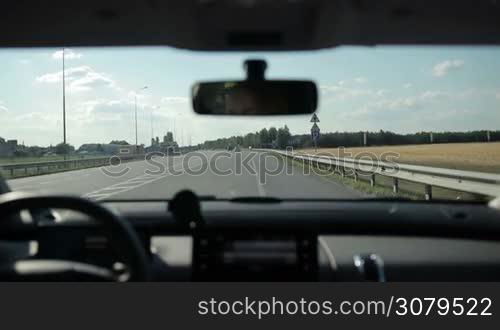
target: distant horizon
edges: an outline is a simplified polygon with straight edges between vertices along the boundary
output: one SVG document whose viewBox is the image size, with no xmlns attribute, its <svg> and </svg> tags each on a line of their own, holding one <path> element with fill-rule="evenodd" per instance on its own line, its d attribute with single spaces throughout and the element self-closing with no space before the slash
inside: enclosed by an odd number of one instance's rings
<svg viewBox="0 0 500 330">
<path fill-rule="evenodd" d="M 405 133 L 398 133 L 390 131 L 383 131 L 386 133 L 393 133 L 397 135 L 402 135 L 431 134 L 429 133 L 437 134 L 441 134 L 448 133 L 452 134 L 463 133 L 486 132 L 495 133 L 500 133 L 500 130 L 496 130 L 478 129 L 480 130 L 458 131 L 421 131 Z M 10 140 L 17 140 L 18 145 L 22 145 L 26 147 L 36 147 L 45 148 L 54 147 L 63 142 L 62 141 L 58 143 L 54 144 L 44 145 L 28 145 L 20 143 L 20 140 L 14 138 L 10 139 L 0 136 L 0 138 L 3 138 L 6 142 Z M 219 139 L 229 139 L 235 137 L 244 136 L 248 134 L 256 133 L 261 130 L 256 130 L 258 131 L 249 132 L 239 135 L 226 136 L 204 141 L 200 143 L 195 144 L 191 144 L 190 146 L 194 146 L 201 145 L 207 142 L 215 141 Z M 333 134 L 338 133 L 342 134 L 344 133 L 349 134 L 366 133 L 371 134 L 380 133 L 380 130 L 376 131 L 345 131 L 323 132 L 320 134 Z M 77 150 L 83 145 L 92 144 L 111 144 L 110 142 L 117 140 L 112 140 L 108 142 L 86 142 L 82 144 L 77 146 L 70 143 L 67 143 L 72 146 Z M 292 137 L 294 136 L 298 136 L 311 135 L 307 133 L 302 133 L 296 134 L 291 132 Z M 131 145 L 135 145 L 126 140 L 122 140 Z M 162 141 L 163 136 L 154 136 L 157 137 Z M 143 145 L 146 147 L 150 146 L 152 144 Z M 185 147 L 189 146 L 189 145 L 185 145 L 180 147 Z M 270 127 L 264 127 L 269 130 Z M 471 141 L 474 142 L 481 142 L 479 141 Z M 490 141 L 493 142 L 498 142 L 496 141 Z"/>
</svg>

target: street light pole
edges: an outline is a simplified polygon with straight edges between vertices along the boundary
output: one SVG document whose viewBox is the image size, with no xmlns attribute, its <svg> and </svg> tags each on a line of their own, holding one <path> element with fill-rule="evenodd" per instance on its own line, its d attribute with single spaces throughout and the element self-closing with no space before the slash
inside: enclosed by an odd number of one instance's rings
<svg viewBox="0 0 500 330">
<path fill-rule="evenodd" d="M 151 139 L 154 139 L 154 135 L 153 122 L 153 112 L 155 109 L 159 109 L 161 107 L 159 106 L 154 106 L 153 108 L 152 106 L 151 115 Z"/>
<path fill-rule="evenodd" d="M 134 95 L 135 99 L 135 143 L 137 149 L 138 141 L 138 135 L 137 118 L 137 95 Z"/>
<path fill-rule="evenodd" d="M 135 104 L 135 142 L 136 150 L 137 152 L 138 144 L 138 135 L 137 118 L 137 92 L 148 88 L 149 87 L 145 86 L 139 89 L 134 92 Z"/>
</svg>

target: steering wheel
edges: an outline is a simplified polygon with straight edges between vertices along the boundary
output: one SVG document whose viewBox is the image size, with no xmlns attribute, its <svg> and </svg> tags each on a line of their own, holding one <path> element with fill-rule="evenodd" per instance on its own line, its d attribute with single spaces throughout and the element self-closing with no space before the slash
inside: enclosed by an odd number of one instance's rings
<svg viewBox="0 0 500 330">
<path fill-rule="evenodd" d="M 117 215 L 97 203 L 79 197 L 65 196 L 37 196 L 21 192 L 10 192 L 0 195 L 0 231 L 4 228 L 13 232 L 12 224 L 5 223 L 1 220 L 8 220 L 8 215 L 18 213 L 23 210 L 42 208 L 53 208 L 77 211 L 90 217 L 102 225 L 103 232 L 111 246 L 128 270 L 129 276 L 125 279 L 109 269 L 84 263 L 62 260 L 51 260 L 43 259 L 21 260 L 5 265 L 0 265 L 0 281 L 50 281 L 54 280 L 71 281 L 77 280 L 90 281 L 100 280 L 109 281 L 147 281 L 149 277 L 149 270 L 146 252 L 142 245 L 140 240 L 132 226 Z M 19 228 L 23 226 L 18 224 Z"/>
</svg>

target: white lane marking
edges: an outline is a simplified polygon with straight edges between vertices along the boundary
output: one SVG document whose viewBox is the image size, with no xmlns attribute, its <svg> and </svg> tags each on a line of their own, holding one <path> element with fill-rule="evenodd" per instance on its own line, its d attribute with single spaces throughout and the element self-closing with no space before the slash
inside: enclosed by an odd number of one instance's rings
<svg viewBox="0 0 500 330">
<path fill-rule="evenodd" d="M 95 199 L 99 200 L 99 199 L 128 191 L 139 187 L 157 180 L 162 178 L 167 175 L 161 175 L 155 178 L 144 178 L 147 180 L 132 182 L 128 180 L 108 187 L 103 188 L 93 192 L 83 195 L 83 197 Z M 126 187 L 122 185 L 127 184 Z M 136 179 L 138 178 L 133 178 Z"/>
<path fill-rule="evenodd" d="M 115 184 L 83 195 L 82 197 L 86 198 L 90 198 L 96 200 L 100 200 L 118 194 L 126 192 L 156 181 L 169 176 L 168 172 L 167 174 L 158 175 L 154 175 L 146 174 L 121 182 Z M 181 169 L 176 169 L 174 165 L 173 170 L 178 171 L 185 172 Z"/>
<path fill-rule="evenodd" d="M 256 174 L 256 180 L 258 192 L 260 197 L 265 197 L 266 195 L 265 188 L 264 190 L 263 184 L 260 183 L 259 178 L 259 172 L 260 168 L 258 168 L 255 158 L 252 159 L 252 160 L 255 166 Z"/>
</svg>

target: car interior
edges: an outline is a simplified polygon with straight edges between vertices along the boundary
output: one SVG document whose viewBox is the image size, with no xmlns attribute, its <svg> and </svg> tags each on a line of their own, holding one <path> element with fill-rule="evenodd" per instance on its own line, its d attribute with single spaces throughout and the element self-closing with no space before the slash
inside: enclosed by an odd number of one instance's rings
<svg viewBox="0 0 500 330">
<path fill-rule="evenodd" d="M 265 281 L 285 282 L 346 281 L 498 281 L 500 277 L 500 204 L 498 199 L 490 201 L 412 201 L 400 198 L 348 200 L 286 199 L 267 197 L 214 198 L 186 189 L 178 191 L 173 198 L 106 199 L 101 201 L 68 194 L 37 194 L 14 190 L 0 175 L 0 281 L 105 281 L 118 282 L 141 281 L 209 281 L 232 282 Z M 460 45 L 498 46 L 500 42 L 500 2 L 491 0 L 461 1 L 371 0 L 165 0 L 109 0 L 72 2 L 56 0 L 51 2 L 20 0 L 2 3 L 0 13 L 0 48 L 5 49 L 51 47 L 98 47 L 169 46 L 192 52 L 320 51 L 346 45 L 370 47 L 389 45 L 455 46 Z M 246 64 L 248 78 L 241 86 L 250 90 L 257 84 L 267 91 L 265 100 L 279 104 L 281 98 L 297 106 L 291 112 L 312 113 L 316 108 L 318 95 L 309 80 L 289 82 L 264 81 L 265 62 L 249 60 Z M 193 109 L 201 115 L 222 114 L 212 98 L 220 85 L 212 82 L 200 85 L 193 90 Z M 285 111 L 277 105 L 250 115 L 278 114 Z"/>
</svg>

